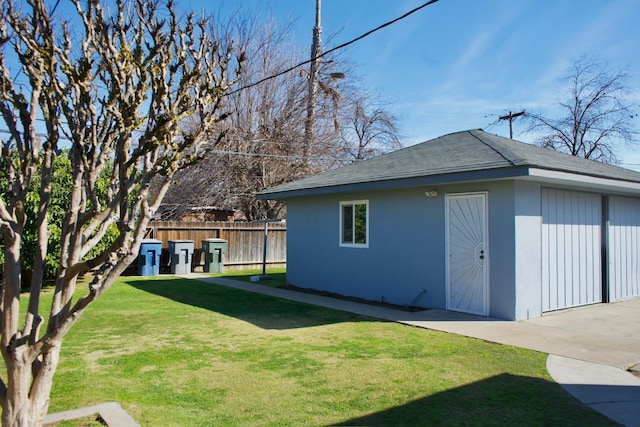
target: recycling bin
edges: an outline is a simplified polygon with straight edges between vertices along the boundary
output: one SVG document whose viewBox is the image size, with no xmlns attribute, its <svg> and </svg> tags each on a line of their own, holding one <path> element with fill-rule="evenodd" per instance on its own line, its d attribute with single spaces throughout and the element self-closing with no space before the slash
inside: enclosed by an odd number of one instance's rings
<svg viewBox="0 0 640 427">
<path fill-rule="evenodd" d="M 143 239 L 140 247 L 138 261 L 138 274 L 141 276 L 153 276 L 159 274 L 160 261 L 160 257 L 162 249 L 162 243 L 160 240 L 152 239 Z"/>
<path fill-rule="evenodd" d="M 217 238 L 211 238 L 202 240 L 202 249 L 205 257 L 204 270 L 206 272 L 223 272 L 223 267 L 224 257 L 227 251 L 228 242 L 226 240 Z"/>
<path fill-rule="evenodd" d="M 173 274 L 187 274 L 191 272 L 191 266 L 194 249 L 194 240 L 169 240 L 169 248 L 171 272 Z"/>
</svg>

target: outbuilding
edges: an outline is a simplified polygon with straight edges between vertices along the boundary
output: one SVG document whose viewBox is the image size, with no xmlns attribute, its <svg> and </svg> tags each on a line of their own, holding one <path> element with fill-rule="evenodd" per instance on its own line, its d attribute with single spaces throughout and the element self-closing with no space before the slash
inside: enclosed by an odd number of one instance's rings
<svg viewBox="0 0 640 427">
<path fill-rule="evenodd" d="M 450 134 L 400 150 L 266 190 L 257 196 L 262 199 L 287 200 L 287 281 L 295 286 L 396 304 L 459 311 L 484 316 L 516 320 L 541 316 L 545 312 L 590 304 L 611 302 L 640 296 L 640 173 L 630 170 L 572 156 L 476 130 Z"/>
</svg>

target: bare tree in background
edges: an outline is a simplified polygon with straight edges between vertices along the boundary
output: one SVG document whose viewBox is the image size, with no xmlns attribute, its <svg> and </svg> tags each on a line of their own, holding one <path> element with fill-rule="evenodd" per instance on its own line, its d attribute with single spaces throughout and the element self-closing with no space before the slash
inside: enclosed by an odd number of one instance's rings
<svg viewBox="0 0 640 427">
<path fill-rule="evenodd" d="M 106 291 L 136 256 L 146 229 L 175 173 L 195 162 L 223 136 L 215 128 L 224 117 L 222 97 L 233 80 L 243 59 L 210 31 L 206 21 L 189 16 L 182 20 L 175 15 L 173 2 L 116 1 L 113 12 L 102 8 L 98 0 L 74 0 L 76 29 L 51 17 L 44 0 L 31 0 L 17 4 L 10 0 L 0 2 L 0 115 L 10 135 L 2 141 L 1 173 L 11 185 L 0 193 L 0 228 L 3 236 L 4 270 L 0 299 L 0 348 L 8 376 L 0 378 L 0 399 L 3 426 L 40 426 L 48 409 L 52 381 L 58 362 L 62 340 L 87 307 Z M 47 210 L 52 189 L 52 163 L 62 138 L 70 140 L 70 158 L 73 177 L 68 211 L 62 225 L 60 260 L 52 304 L 48 309 L 40 305 L 44 260 L 47 254 Z M 33 260 L 22 260 L 23 231 L 28 213 L 25 209 L 27 191 L 39 167 L 41 176 L 37 234 L 38 245 Z M 21 262 L 32 262 L 33 268 L 26 313 L 20 311 Z M 105 238 L 106 229 L 115 224 L 118 230 L 116 239 L 102 252 L 94 254 L 89 251 Z M 74 300 L 79 275 L 92 272 L 87 294 Z M 106 196 L 96 188 L 97 177 L 105 173 L 110 177 Z M 39 119 L 44 119 L 44 138 L 37 133 Z M 43 331 L 43 310 L 48 310 L 48 325 Z M 151 180 L 159 182 L 155 192 L 148 191 Z M 183 126 L 188 118 L 194 126 Z"/>
<path fill-rule="evenodd" d="M 541 146 L 585 158 L 613 164 L 617 164 L 616 150 L 623 144 L 632 145 L 637 134 L 632 127 L 633 118 L 637 116 L 631 104 L 624 99 L 629 90 L 628 81 L 629 75 L 623 70 L 614 70 L 592 58 L 584 57 L 574 61 L 562 81 L 567 83 L 567 100 L 558 103 L 561 117 L 556 118 L 543 114 L 526 113 L 530 123 L 528 131 L 539 132 L 544 135 L 537 140 Z"/>
<path fill-rule="evenodd" d="M 305 127 L 308 91 L 308 74 L 303 71 L 291 72 L 250 87 L 232 92 L 226 99 L 233 109 L 221 130 L 227 135 L 226 140 L 200 164 L 179 174 L 164 200 L 166 205 L 214 206 L 241 210 L 248 220 L 267 218 L 282 218 L 285 207 L 284 202 L 255 200 L 255 194 L 267 188 L 331 167 L 338 152 L 336 132 L 338 107 L 340 98 L 338 84 L 344 74 L 333 72 L 334 62 L 326 61 L 320 64 L 318 93 L 314 129 L 315 138 L 310 146 L 305 143 Z M 244 74 L 235 86 L 243 88 L 266 77 L 272 76 L 300 61 L 304 54 L 295 43 L 289 26 L 278 28 L 273 22 L 263 23 L 254 16 L 237 20 L 229 31 L 247 54 Z"/>
<path fill-rule="evenodd" d="M 398 137 L 397 119 L 381 106 L 373 102 L 369 98 L 361 96 L 350 103 L 342 113 L 344 118 L 341 130 L 341 136 L 347 160 L 362 160 L 373 157 L 401 148 L 401 144 Z"/>
</svg>

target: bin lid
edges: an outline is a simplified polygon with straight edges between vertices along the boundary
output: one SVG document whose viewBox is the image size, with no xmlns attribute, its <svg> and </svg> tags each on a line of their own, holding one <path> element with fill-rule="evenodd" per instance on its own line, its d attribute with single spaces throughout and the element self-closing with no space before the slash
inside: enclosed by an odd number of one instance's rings
<svg viewBox="0 0 640 427">
<path fill-rule="evenodd" d="M 208 238 L 202 240 L 203 244 L 205 242 L 224 243 L 228 243 L 227 240 L 219 238 Z"/>
<path fill-rule="evenodd" d="M 141 242 L 141 244 L 162 244 L 162 242 L 161 240 L 153 239 L 143 239 Z"/>
<path fill-rule="evenodd" d="M 169 243 L 194 243 L 194 241 L 192 240 L 169 240 Z"/>
</svg>

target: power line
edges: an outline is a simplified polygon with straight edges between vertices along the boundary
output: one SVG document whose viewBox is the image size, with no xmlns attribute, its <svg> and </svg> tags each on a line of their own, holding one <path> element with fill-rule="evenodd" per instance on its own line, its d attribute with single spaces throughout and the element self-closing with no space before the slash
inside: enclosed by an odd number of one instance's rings
<svg viewBox="0 0 640 427">
<path fill-rule="evenodd" d="M 342 49 L 352 44 L 369 36 L 374 33 L 406 18 L 422 9 L 439 1 L 440 0 L 430 0 L 398 17 L 379 26 L 347 42 L 341 44 L 305 61 L 299 63 L 295 65 L 277 73 L 259 80 L 253 83 L 241 87 L 233 91 L 223 94 L 223 96 L 228 96 L 250 88 L 288 73 L 302 66 L 318 60 L 323 57 L 338 50 Z M 303 156 L 262 155 L 253 153 L 225 152 L 220 151 L 218 154 L 228 154 L 269 157 L 288 159 L 303 159 Z M 57 0 L 50 13 L 54 13 L 61 0 Z M 11 133 L 8 131 L 0 128 L 0 133 Z M 36 134 L 40 137 L 47 137 L 43 134 Z M 328 160 L 330 159 L 315 158 L 319 160 Z M 60 138 L 64 140 L 69 140 L 66 138 Z"/>
<path fill-rule="evenodd" d="M 344 48 L 364 38 L 409 16 L 422 9 L 435 3 L 440 0 L 430 0 L 395 19 L 387 22 L 345 43 L 339 45 L 308 60 L 299 63 L 273 75 L 269 76 L 250 84 L 241 87 L 233 91 L 225 93 L 223 96 L 229 96 L 239 92 L 245 90 L 281 76 L 290 72 L 297 68 L 315 61 L 333 52 Z"/>
<path fill-rule="evenodd" d="M 404 14 L 399 17 L 385 23 L 351 40 L 319 54 L 315 57 L 297 64 L 277 73 L 241 87 L 233 91 L 225 93 L 221 96 L 229 96 L 258 85 L 267 81 L 274 79 L 290 72 L 304 65 L 308 64 L 336 51 L 344 48 L 356 42 L 365 38 L 374 33 L 408 17 L 422 9 L 439 1 L 440 0 L 430 0 Z M 54 6 L 51 13 L 54 13 L 60 1 L 58 0 Z M 21 69 L 17 72 L 20 73 Z"/>
<path fill-rule="evenodd" d="M 49 16 L 53 16 L 53 15 L 55 12 L 60 2 L 60 0 L 57 0 L 55 4 L 49 13 Z"/>
<path fill-rule="evenodd" d="M 277 159 L 294 160 L 308 160 L 331 161 L 336 161 L 336 159 L 331 157 L 312 156 L 290 155 L 268 154 L 257 153 L 247 152 L 229 151 L 223 150 L 212 150 L 208 152 L 212 154 L 225 155 L 233 155 L 250 157 L 273 158 Z"/>
<path fill-rule="evenodd" d="M 267 81 L 274 79 L 290 72 L 304 65 L 308 64 L 336 51 L 344 48 L 356 42 L 365 38 L 374 33 L 408 17 L 422 9 L 439 1 L 440 0 L 430 0 L 400 16 L 377 27 L 349 41 L 339 45 L 308 60 L 304 61 L 277 73 L 241 87 L 233 91 L 225 93 L 221 96 L 229 96 L 258 85 Z M 51 13 L 54 13 L 60 1 L 58 0 L 53 7 Z"/>
</svg>

